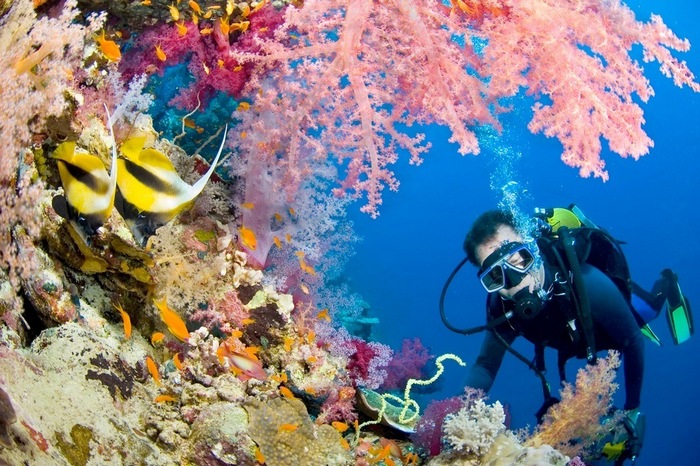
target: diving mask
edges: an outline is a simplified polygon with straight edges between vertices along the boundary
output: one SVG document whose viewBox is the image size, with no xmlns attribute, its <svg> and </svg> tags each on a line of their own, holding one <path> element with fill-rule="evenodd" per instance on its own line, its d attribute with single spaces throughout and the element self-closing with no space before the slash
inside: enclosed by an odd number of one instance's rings
<svg viewBox="0 0 700 466">
<path fill-rule="evenodd" d="M 513 242 L 509 242 L 504 244 L 487 257 L 478 273 L 479 280 L 488 293 L 492 293 L 504 289 L 509 289 L 516 286 L 521 283 L 524 278 L 536 262 L 535 253 L 529 243 Z"/>
</svg>

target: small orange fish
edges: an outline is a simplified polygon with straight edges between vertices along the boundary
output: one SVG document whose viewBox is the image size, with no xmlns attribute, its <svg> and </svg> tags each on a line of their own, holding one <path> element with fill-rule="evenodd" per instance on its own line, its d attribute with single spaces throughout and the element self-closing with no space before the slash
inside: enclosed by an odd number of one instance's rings
<svg viewBox="0 0 700 466">
<path fill-rule="evenodd" d="M 252 13 L 254 13 L 260 10 L 267 2 L 267 0 L 262 0 L 253 5 L 252 4 L 253 8 L 251 12 Z"/>
<path fill-rule="evenodd" d="M 228 35 L 230 32 L 230 28 L 229 21 L 228 17 L 223 18 L 223 17 L 219 19 L 219 24 L 221 31 L 224 35 Z"/>
<path fill-rule="evenodd" d="M 306 337 L 308 344 L 313 344 L 314 341 L 316 336 L 314 331 L 312 330 L 310 330 L 306 336 Z"/>
<path fill-rule="evenodd" d="M 184 126 L 186 127 L 193 128 L 193 129 L 196 128 L 196 123 L 195 121 L 188 118 L 184 118 L 183 121 Z"/>
<path fill-rule="evenodd" d="M 179 370 L 182 371 L 184 367 L 182 361 L 180 360 L 179 353 L 175 353 L 175 354 L 172 359 L 173 361 L 174 366 Z"/>
<path fill-rule="evenodd" d="M 114 306 L 120 313 L 123 321 L 125 338 L 130 339 L 132 328 L 130 317 L 122 308 L 121 304 L 113 304 Z"/>
<path fill-rule="evenodd" d="M 298 424 L 282 424 L 278 427 L 279 432 L 291 432 L 297 430 L 299 426 Z"/>
<path fill-rule="evenodd" d="M 244 226 L 239 227 L 240 239 L 243 245 L 249 249 L 255 250 L 257 246 L 257 239 L 253 231 L 248 228 Z"/>
<path fill-rule="evenodd" d="M 258 446 L 256 446 L 254 451 L 254 455 L 256 459 L 256 461 L 260 464 L 264 464 L 266 460 L 265 457 Z"/>
<path fill-rule="evenodd" d="M 183 21 L 179 21 L 175 22 L 176 27 L 178 31 L 178 35 L 182 37 L 186 35 L 188 31 L 188 29 L 183 20 Z"/>
<path fill-rule="evenodd" d="M 173 4 L 168 7 L 173 21 L 178 21 L 180 18 L 180 13 L 176 6 Z"/>
<path fill-rule="evenodd" d="M 210 70 L 208 66 L 207 66 L 205 62 L 202 62 L 202 65 L 206 75 L 208 75 L 210 74 Z"/>
<path fill-rule="evenodd" d="M 342 433 L 346 431 L 349 427 L 347 423 L 339 421 L 334 421 L 330 424 L 339 432 Z"/>
<path fill-rule="evenodd" d="M 241 103 L 240 101 L 237 107 L 237 111 L 246 111 L 250 109 L 250 103 L 243 101 Z"/>
<path fill-rule="evenodd" d="M 165 402 L 173 402 L 178 400 L 174 397 L 169 395 L 159 395 L 154 398 L 154 401 L 158 403 Z"/>
<path fill-rule="evenodd" d="M 224 60 L 220 59 L 218 59 L 217 62 L 218 67 L 221 69 L 223 69 L 225 64 Z"/>
<path fill-rule="evenodd" d="M 159 332 L 154 332 L 151 337 L 151 341 L 152 345 L 156 345 L 154 344 L 161 342 L 165 337 L 165 335 L 163 333 Z"/>
<path fill-rule="evenodd" d="M 308 295 L 310 292 L 309 288 L 303 283 L 302 284 L 301 282 L 299 286 L 302 292 Z"/>
<path fill-rule="evenodd" d="M 275 381 L 279 383 L 284 383 L 288 381 L 288 378 L 286 373 L 282 373 L 281 375 L 274 375 L 270 377 Z"/>
<path fill-rule="evenodd" d="M 245 18 L 250 14 L 250 8 L 247 3 L 243 3 L 239 8 L 241 8 L 242 12 L 241 15 L 244 19 Z M 228 10 L 228 3 L 227 5 L 227 12 Z M 233 8 L 231 8 L 231 12 L 233 11 Z M 232 13 L 227 13 L 230 15 Z"/>
<path fill-rule="evenodd" d="M 155 46 L 156 57 L 161 61 L 163 62 L 166 61 L 167 57 L 160 44 L 159 44 Z"/>
<path fill-rule="evenodd" d="M 290 352 L 292 349 L 292 345 L 294 341 L 294 339 L 290 337 L 284 337 L 284 348 L 286 352 Z"/>
<path fill-rule="evenodd" d="M 290 207 L 289 206 L 288 211 L 291 217 L 296 217 L 296 212 L 294 208 Z"/>
<path fill-rule="evenodd" d="M 282 222 L 283 220 L 283 218 L 281 214 L 279 213 L 275 213 L 273 217 L 274 217 L 274 220 L 278 222 Z"/>
<path fill-rule="evenodd" d="M 325 320 L 328 322 L 332 321 L 331 320 L 328 310 L 329 309 L 324 309 L 317 314 L 317 318 L 321 320 Z"/>
<path fill-rule="evenodd" d="M 302 258 L 306 255 L 305 254 L 303 251 L 299 250 L 298 251 L 294 251 L 296 252 L 294 253 L 297 257 Z"/>
<path fill-rule="evenodd" d="M 250 318 L 246 318 L 241 321 L 241 323 L 244 327 L 245 326 L 255 323 L 255 319 Z"/>
<path fill-rule="evenodd" d="M 273 242 L 278 249 L 280 249 L 282 248 L 282 244 L 280 240 L 277 236 L 273 236 Z"/>
<path fill-rule="evenodd" d="M 193 12 L 191 15 L 191 19 L 194 24 L 197 25 L 199 24 L 199 16 L 195 13 Z"/>
<path fill-rule="evenodd" d="M 144 0 L 140 3 L 145 6 L 150 6 L 151 4 L 151 0 Z"/>
<path fill-rule="evenodd" d="M 105 32 L 103 29 L 101 36 L 96 38 L 96 41 L 101 52 L 109 61 L 119 61 L 121 57 L 121 53 L 118 45 L 114 41 L 106 39 Z"/>
<path fill-rule="evenodd" d="M 213 13 L 213 11 L 208 11 L 202 15 L 202 18 L 206 19 L 210 19 L 212 17 Z"/>
<path fill-rule="evenodd" d="M 244 335 L 242 331 L 237 329 L 233 329 L 231 333 L 231 336 L 235 338 L 239 338 Z"/>
<path fill-rule="evenodd" d="M 229 27 L 230 31 L 238 31 L 245 32 L 248 28 L 250 24 L 250 21 L 240 21 L 242 22 L 231 23 Z"/>
<path fill-rule="evenodd" d="M 213 29 L 211 28 L 204 28 L 200 30 L 200 34 L 203 35 L 210 35 L 213 31 Z"/>
<path fill-rule="evenodd" d="M 307 387 L 306 389 L 305 387 L 305 392 L 313 396 L 316 396 L 317 394 L 316 390 L 312 387 Z"/>
<path fill-rule="evenodd" d="M 343 449 L 348 450 L 350 450 L 350 445 L 346 439 L 341 437 L 340 440 L 341 445 Z"/>
<path fill-rule="evenodd" d="M 146 361 L 147 369 L 157 385 L 161 385 L 160 377 L 158 367 L 156 363 L 154 361 L 150 356 L 146 356 Z"/>
<path fill-rule="evenodd" d="M 255 204 L 251 202 L 246 202 L 242 204 L 241 203 L 241 207 L 245 208 L 250 210 L 254 208 Z"/>
<path fill-rule="evenodd" d="M 234 70 L 232 71 L 236 72 L 241 71 L 243 69 L 243 65 L 238 65 L 232 69 Z"/>
<path fill-rule="evenodd" d="M 288 232 L 285 236 L 285 239 L 287 243 L 291 243 L 292 239 L 291 235 Z"/>
<path fill-rule="evenodd" d="M 305 360 L 310 364 L 315 364 L 313 363 L 317 362 L 318 358 L 314 356 L 310 356 Z"/>
<path fill-rule="evenodd" d="M 284 386 L 280 386 L 279 390 L 282 395 L 286 398 L 290 399 L 294 399 L 296 398 L 289 388 L 288 388 Z"/>
<path fill-rule="evenodd" d="M 202 15 L 202 11 L 201 8 L 197 2 L 193 0 L 190 0 L 188 4 L 192 10 L 196 13 L 200 15 Z"/>
<path fill-rule="evenodd" d="M 159 300 L 154 299 L 154 303 L 159 310 L 161 318 L 168 328 L 169 331 L 177 338 L 181 341 L 185 341 L 189 339 L 189 334 L 184 321 L 177 313 L 168 307 L 166 298 L 165 297 Z"/>
</svg>

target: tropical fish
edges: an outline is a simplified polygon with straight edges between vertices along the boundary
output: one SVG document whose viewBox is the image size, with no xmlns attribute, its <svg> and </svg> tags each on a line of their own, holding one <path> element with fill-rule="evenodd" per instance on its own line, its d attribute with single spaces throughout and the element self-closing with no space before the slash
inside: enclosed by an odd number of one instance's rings
<svg viewBox="0 0 700 466">
<path fill-rule="evenodd" d="M 162 394 L 164 395 L 159 395 L 154 398 L 154 402 L 160 403 L 163 402 L 173 402 L 178 400 L 174 397 L 170 395 L 168 395 Z"/>
<path fill-rule="evenodd" d="M 123 321 L 124 327 L 124 332 L 126 340 L 130 339 L 132 328 L 130 317 L 124 310 L 120 304 L 113 304 L 116 309 L 120 312 Z"/>
<path fill-rule="evenodd" d="M 154 300 L 154 303 L 160 312 L 161 318 L 166 325 L 171 333 L 181 341 L 185 341 L 189 339 L 189 333 L 183 320 L 176 312 L 169 308 L 166 297 L 159 300 Z"/>
<path fill-rule="evenodd" d="M 154 381 L 157 385 L 161 385 L 160 377 L 158 367 L 154 360 L 149 356 L 146 357 L 146 362 L 147 368 Z"/>
<path fill-rule="evenodd" d="M 108 60 L 113 61 L 119 61 L 121 57 L 121 53 L 119 47 L 115 41 L 110 40 L 106 39 L 105 32 L 103 29 L 101 37 L 96 37 L 96 41 L 101 52 Z"/>
<path fill-rule="evenodd" d="M 286 424 L 281 424 L 278 429 L 281 432 L 291 432 L 297 430 L 299 426 L 298 424 L 294 424 L 288 423 Z"/>
<path fill-rule="evenodd" d="M 341 433 L 346 431 L 349 427 L 347 423 L 339 421 L 333 421 L 331 424 L 337 431 Z"/>
<path fill-rule="evenodd" d="M 165 335 L 161 332 L 154 332 L 151 337 L 151 341 L 152 345 L 156 345 L 154 344 L 161 342 L 165 337 Z"/>
<path fill-rule="evenodd" d="M 256 356 L 247 352 L 241 352 L 233 350 L 227 342 L 223 342 L 217 351 L 218 360 L 223 364 L 226 358 L 230 362 L 232 371 L 243 381 L 253 378 L 260 380 L 267 380 L 267 375 L 263 369 L 262 364 Z"/>
<path fill-rule="evenodd" d="M 253 231 L 245 226 L 241 226 L 239 229 L 241 243 L 246 247 L 251 250 L 255 250 L 257 246 L 257 239 Z"/>
<path fill-rule="evenodd" d="M 58 195 L 53 198 L 52 205 L 57 214 L 67 220 L 74 229 L 87 244 L 91 244 L 91 238 L 108 218 L 114 206 L 117 183 L 117 163 L 116 144 L 111 125 L 110 130 L 113 146 L 112 153 L 111 174 L 108 174 L 102 161 L 95 155 L 75 152 L 76 143 L 72 141 L 66 142 L 59 145 L 52 155 L 57 161 L 59 173 L 64 190 L 64 195 Z M 108 122 L 111 118 L 107 110 Z"/>
<path fill-rule="evenodd" d="M 160 44 L 155 45 L 155 50 L 156 56 L 159 60 L 163 62 L 166 61 L 167 57 Z"/>
<path fill-rule="evenodd" d="M 223 149 L 228 128 L 226 128 L 219 150 L 208 171 L 193 185 L 187 184 L 177 173 L 172 163 L 162 152 L 152 148 L 144 149 L 145 137 L 133 137 L 124 142 L 121 147 L 122 155 L 117 162 L 117 181 L 119 190 L 116 196 L 115 206 L 126 222 L 137 241 L 145 246 L 148 239 L 158 228 L 171 220 L 181 212 L 189 208 L 205 186 L 215 169 Z"/>
</svg>

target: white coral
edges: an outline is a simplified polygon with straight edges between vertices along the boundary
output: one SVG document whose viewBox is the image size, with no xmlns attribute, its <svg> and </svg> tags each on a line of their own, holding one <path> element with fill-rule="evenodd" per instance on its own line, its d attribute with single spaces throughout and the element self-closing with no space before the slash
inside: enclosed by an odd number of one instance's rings
<svg viewBox="0 0 700 466">
<path fill-rule="evenodd" d="M 456 451 L 480 455 L 488 451 L 496 437 L 505 430 L 505 414 L 502 405 L 497 401 L 491 405 L 487 405 L 483 400 L 478 400 L 469 407 L 463 408 L 456 413 L 446 417 L 442 428 L 446 438 Z"/>
</svg>

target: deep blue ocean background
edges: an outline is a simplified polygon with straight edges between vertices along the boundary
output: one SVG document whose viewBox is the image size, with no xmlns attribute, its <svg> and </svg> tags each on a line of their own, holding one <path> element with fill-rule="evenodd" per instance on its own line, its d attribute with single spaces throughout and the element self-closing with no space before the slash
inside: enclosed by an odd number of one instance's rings
<svg viewBox="0 0 700 466">
<path fill-rule="evenodd" d="M 560 142 L 527 132 L 531 102 L 525 98 L 513 102 L 517 110 L 503 118 L 504 133 L 494 138 L 485 133 L 481 155 L 461 157 L 447 141 L 448 132 L 441 128 L 429 128 L 427 133 L 434 146 L 420 167 L 409 166 L 405 157 L 395 168 L 401 184 L 399 193 L 385 193 L 380 218 L 373 220 L 351 208 L 356 231 L 363 239 L 349 263 L 346 274 L 355 289 L 371 306 L 371 314 L 382 320 L 371 337 L 400 350 L 402 339 L 419 337 L 434 355 L 450 352 L 458 354 L 471 364 L 477 356 L 483 335 L 463 336 L 449 332 L 440 321 L 438 299 L 445 279 L 464 255 L 461 246 L 466 232 L 477 215 L 496 206 L 504 198 L 501 188 L 510 182 L 519 208 L 529 212 L 535 207 L 579 205 L 589 218 L 624 242 L 634 281 L 649 288 L 665 266 L 677 271 L 684 292 L 696 307 L 696 320 L 700 319 L 700 261 L 698 188 L 700 171 L 700 95 L 674 86 L 653 63 L 643 65 L 657 95 L 643 106 L 647 122 L 644 128 L 656 144 L 649 154 L 638 161 L 603 152 L 611 180 L 581 179 L 577 171 L 560 162 Z M 677 347 L 673 343 L 663 314 L 652 325 L 665 344 L 660 348 L 647 343 L 642 408 L 647 417 L 647 433 L 638 466 L 697 464 L 700 453 L 700 335 Z M 543 400 L 539 381 L 523 363 L 508 354 L 489 397 L 510 404 L 514 428 L 535 424 L 534 414 Z M 687 62 L 700 80 L 700 6 L 696 0 L 628 2 L 639 20 L 647 21 L 651 13 L 659 14 L 678 36 L 691 40 L 691 52 L 675 55 Z M 451 285 L 446 304 L 449 317 L 456 325 L 473 326 L 483 324 L 485 294 L 468 265 Z M 429 399 L 460 395 L 466 370 L 448 361 L 446 371 L 436 392 L 422 398 L 423 408 Z M 548 377 L 553 387 L 558 385 L 555 352 L 548 351 Z M 530 357 L 532 345 L 520 338 L 515 347 Z M 569 361 L 567 374 L 573 380 L 577 363 Z M 616 405 L 623 405 L 623 386 L 616 395 Z"/>
</svg>

